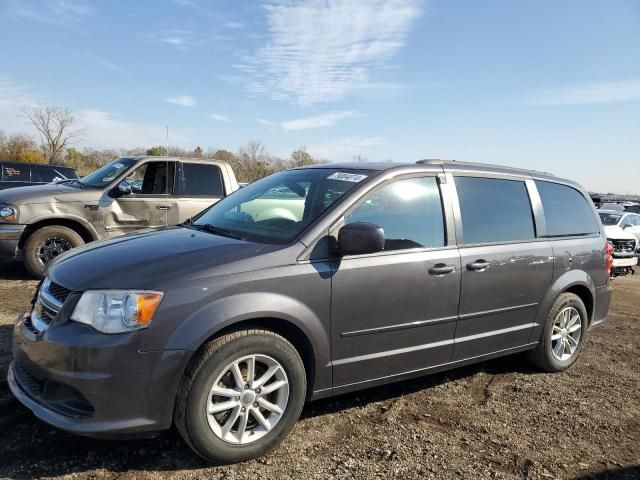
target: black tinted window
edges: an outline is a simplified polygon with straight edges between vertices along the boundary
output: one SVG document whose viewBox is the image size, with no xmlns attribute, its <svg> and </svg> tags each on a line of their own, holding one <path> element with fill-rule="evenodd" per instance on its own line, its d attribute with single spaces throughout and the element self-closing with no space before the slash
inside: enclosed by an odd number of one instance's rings
<svg viewBox="0 0 640 480">
<path fill-rule="evenodd" d="M 532 212 L 527 190 L 524 182 L 509 180 L 473 177 L 456 177 L 455 181 L 460 203 L 464 244 L 470 244 L 535 239 L 535 232 Z"/>
<path fill-rule="evenodd" d="M 558 236 L 575 235 L 595 233 L 599 230 L 590 205 L 582 194 L 573 188 L 565 185 L 541 181 L 535 181 L 542 201 L 547 227 L 547 236 Z"/>
<path fill-rule="evenodd" d="M 396 181 L 382 188 L 366 198 L 346 218 L 346 223 L 365 222 L 376 224 L 384 229 L 385 237 L 385 250 L 393 250 L 422 247 L 442 247 L 445 243 L 445 235 L 442 206 L 439 189 L 435 177 L 423 177 Z"/>
<path fill-rule="evenodd" d="M 183 165 L 182 194 L 189 196 L 224 196 L 221 174 L 219 167 L 215 165 L 195 164 L 185 163 Z"/>
<path fill-rule="evenodd" d="M 30 182 L 30 169 L 29 165 L 2 165 L 2 177 L 3 181 Z"/>
</svg>

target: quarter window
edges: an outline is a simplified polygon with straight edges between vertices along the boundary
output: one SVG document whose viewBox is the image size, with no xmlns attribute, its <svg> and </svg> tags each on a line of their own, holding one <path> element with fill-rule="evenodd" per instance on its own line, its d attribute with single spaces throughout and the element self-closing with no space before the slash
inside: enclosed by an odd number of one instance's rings
<svg viewBox="0 0 640 480">
<path fill-rule="evenodd" d="M 366 222 L 378 225 L 384 229 L 385 237 L 385 250 L 398 250 L 412 248 L 436 248 L 445 246 L 445 234 L 442 205 L 438 184 L 434 177 L 422 177 L 399 180 L 385 186 L 368 197 L 346 216 L 345 223 Z"/>
<path fill-rule="evenodd" d="M 534 181 L 541 198 L 547 226 L 547 236 L 554 237 L 590 234 L 598 232 L 598 227 L 591 207 L 586 198 L 578 191 L 570 186 L 542 181 Z"/>
<path fill-rule="evenodd" d="M 187 196 L 201 196 L 210 197 L 223 196 L 224 194 L 220 168 L 215 165 L 186 163 L 182 164 L 183 174 L 181 193 Z"/>
<path fill-rule="evenodd" d="M 473 244 L 528 240 L 535 238 L 535 231 L 531 206 L 527 190 L 524 182 L 520 181 L 490 178 L 470 177 L 456 177 L 455 182 L 460 204 L 464 244 Z"/>
<path fill-rule="evenodd" d="M 30 169 L 28 165 L 3 165 L 2 170 L 2 177 L 3 181 L 30 182 Z"/>
</svg>

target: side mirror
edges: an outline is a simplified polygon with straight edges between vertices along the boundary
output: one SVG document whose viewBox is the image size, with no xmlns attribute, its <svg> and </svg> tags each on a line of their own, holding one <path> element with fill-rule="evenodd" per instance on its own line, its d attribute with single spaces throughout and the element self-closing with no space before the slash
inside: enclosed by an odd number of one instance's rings
<svg viewBox="0 0 640 480">
<path fill-rule="evenodd" d="M 385 237 L 383 228 L 375 224 L 363 222 L 355 222 L 346 225 L 341 228 L 338 234 L 337 254 L 345 255 L 362 254 L 378 252 L 384 250 L 385 241 Z"/>
<path fill-rule="evenodd" d="M 121 181 L 117 186 L 115 190 L 116 196 L 119 197 L 129 195 L 132 193 L 132 189 L 130 185 L 125 181 Z"/>
</svg>

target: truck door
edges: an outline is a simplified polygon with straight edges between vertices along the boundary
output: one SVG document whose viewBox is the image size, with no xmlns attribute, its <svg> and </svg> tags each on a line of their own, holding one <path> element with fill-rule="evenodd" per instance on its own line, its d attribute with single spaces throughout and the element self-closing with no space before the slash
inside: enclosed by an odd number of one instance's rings
<svg viewBox="0 0 640 480">
<path fill-rule="evenodd" d="M 127 182 L 131 188 L 132 193 L 110 200 L 110 204 L 104 209 L 104 221 L 107 234 L 112 237 L 142 229 L 164 227 L 168 225 L 177 223 L 177 205 L 173 195 L 175 171 L 175 161 L 151 160 L 141 164 L 127 175 L 123 181 Z"/>
</svg>

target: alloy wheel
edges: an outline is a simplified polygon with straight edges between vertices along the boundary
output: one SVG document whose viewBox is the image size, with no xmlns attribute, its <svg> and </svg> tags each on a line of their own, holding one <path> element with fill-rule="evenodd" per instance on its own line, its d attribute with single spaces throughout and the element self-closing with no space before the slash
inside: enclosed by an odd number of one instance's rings
<svg viewBox="0 0 640 480">
<path fill-rule="evenodd" d="M 265 355 L 255 354 L 237 359 L 225 366 L 214 382 L 207 397 L 206 414 L 210 428 L 217 437 L 228 443 L 242 445 L 254 442 L 269 433 L 282 418 L 289 399 L 289 383 L 283 367 L 273 358 Z"/>
<path fill-rule="evenodd" d="M 560 311 L 554 320 L 551 337 L 551 342 L 552 352 L 555 358 L 561 361 L 567 361 L 574 355 L 578 348 L 582 332 L 582 318 L 578 310 L 573 307 L 566 307 Z"/>
</svg>

